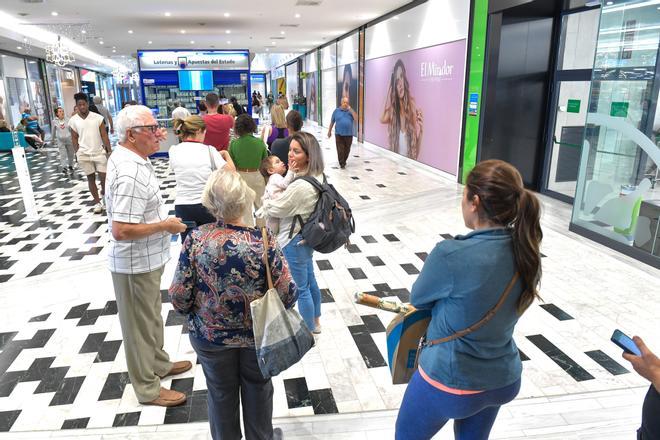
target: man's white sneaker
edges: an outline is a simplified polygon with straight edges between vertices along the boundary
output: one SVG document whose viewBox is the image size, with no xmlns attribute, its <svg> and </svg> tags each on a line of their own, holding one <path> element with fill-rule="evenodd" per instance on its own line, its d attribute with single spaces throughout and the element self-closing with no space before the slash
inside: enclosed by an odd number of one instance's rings
<svg viewBox="0 0 660 440">
<path fill-rule="evenodd" d="M 94 205 L 93 212 L 97 214 L 99 214 L 103 211 L 103 207 L 101 203 L 98 203 Z"/>
</svg>

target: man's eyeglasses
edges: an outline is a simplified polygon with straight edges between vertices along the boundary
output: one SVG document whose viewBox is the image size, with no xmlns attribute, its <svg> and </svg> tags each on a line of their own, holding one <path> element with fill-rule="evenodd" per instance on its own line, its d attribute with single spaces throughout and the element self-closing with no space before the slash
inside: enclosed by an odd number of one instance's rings
<svg viewBox="0 0 660 440">
<path fill-rule="evenodd" d="M 130 128 L 133 129 L 148 129 L 151 133 L 156 134 L 159 128 L 159 125 L 155 124 L 156 125 L 148 125 L 134 126 Z"/>
</svg>

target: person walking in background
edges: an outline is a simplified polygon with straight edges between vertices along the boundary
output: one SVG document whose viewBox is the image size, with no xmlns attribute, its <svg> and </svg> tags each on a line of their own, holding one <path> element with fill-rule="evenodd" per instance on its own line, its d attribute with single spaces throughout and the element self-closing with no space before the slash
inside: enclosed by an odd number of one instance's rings
<svg viewBox="0 0 660 440">
<path fill-rule="evenodd" d="M 261 206 L 262 198 L 265 188 L 265 182 L 259 171 L 262 160 L 268 156 L 268 152 L 266 146 L 261 139 L 252 135 L 256 128 L 256 124 L 250 115 L 246 114 L 242 114 L 237 117 L 235 127 L 235 131 L 237 138 L 232 141 L 229 149 L 229 153 L 239 173 L 256 195 L 254 202 L 254 208 L 259 209 Z M 251 226 L 255 224 L 252 205 L 250 205 L 244 214 L 244 224 Z M 257 224 L 260 228 L 266 223 L 261 219 L 257 219 Z"/>
<path fill-rule="evenodd" d="M 344 169 L 348 158 L 353 140 L 354 124 L 357 119 L 357 113 L 349 106 L 349 100 L 346 96 L 341 99 L 341 105 L 333 111 L 327 135 L 329 139 L 332 135 L 332 129 L 336 123 L 335 132 L 335 139 L 338 159 L 340 168 Z"/>
<path fill-rule="evenodd" d="M 189 224 L 187 230 L 181 233 L 181 242 L 183 243 L 192 228 L 216 221 L 201 203 L 202 192 L 211 173 L 215 170 L 226 170 L 235 171 L 234 163 L 226 150 L 217 151 L 214 147 L 203 144 L 206 132 L 206 126 L 201 116 L 193 115 L 183 119 L 175 119 L 173 124 L 175 132 L 181 139 L 181 143 L 171 147 L 169 151 L 169 164 L 175 175 L 176 187 L 175 212 L 177 217 L 181 218 L 184 222 L 194 222 L 195 226 Z"/>
<path fill-rule="evenodd" d="M 175 108 L 171 111 L 171 116 L 173 120 L 179 119 L 184 120 L 191 115 L 190 111 L 185 107 L 182 106 L 181 103 L 177 102 L 176 104 L 175 102 Z"/>
<path fill-rule="evenodd" d="M 193 367 L 190 361 L 171 362 L 163 348 L 164 332 L 161 310 L 160 282 L 164 267 L 170 257 L 171 235 L 185 231 L 185 225 L 176 217 L 167 217 L 167 209 L 161 196 L 155 170 L 148 157 L 159 150 L 159 142 L 167 137 L 164 129 L 160 129 L 149 108 L 140 104 L 124 108 L 117 116 L 117 123 L 119 142 L 109 161 L 106 198 L 110 238 L 108 252 L 108 264 L 112 277 L 130 382 L 140 403 L 161 406 L 176 406 L 185 402 L 186 396 L 182 392 L 161 388 L 161 378 L 182 373 Z"/>
<path fill-rule="evenodd" d="M 230 103 L 234 109 L 236 113 L 237 116 L 241 116 L 239 115 L 246 113 L 245 108 L 244 110 L 243 106 L 238 103 L 237 98 L 232 96 L 230 99 Z"/>
<path fill-rule="evenodd" d="M 69 120 L 65 117 L 65 113 L 63 107 L 57 107 L 55 111 L 55 117 L 52 123 L 52 138 L 59 148 L 59 154 L 61 171 L 65 176 L 69 174 L 73 175 L 74 169 L 73 171 L 75 153 L 72 142 L 72 137 L 69 128 Z"/>
<path fill-rule="evenodd" d="M 114 134 L 114 128 L 112 116 L 110 112 L 102 103 L 102 98 L 99 96 L 94 96 L 93 101 L 100 115 L 103 116 L 106 127 L 107 132 L 109 129 L 109 133 Z"/>
<path fill-rule="evenodd" d="M 206 126 L 206 135 L 203 143 L 214 146 L 218 151 L 227 150 L 230 140 L 230 131 L 234 124 L 234 120 L 231 116 L 224 114 L 220 108 L 219 98 L 217 94 L 212 92 L 206 95 L 206 104 L 208 109 L 208 113 L 202 117 Z"/>
<path fill-rule="evenodd" d="M 284 109 L 279 105 L 274 105 L 271 110 L 271 126 L 265 126 L 262 130 L 261 138 L 266 140 L 266 142 L 269 148 L 276 139 L 285 139 L 289 134 L 287 128 Z"/>
<path fill-rule="evenodd" d="M 285 94 L 280 93 L 277 100 L 276 104 L 277 104 L 284 110 L 288 110 L 289 108 L 289 104 L 288 99 Z"/>
<path fill-rule="evenodd" d="M 660 439 L 660 359 L 648 348 L 643 340 L 639 336 L 634 336 L 633 340 L 641 353 L 641 357 L 633 354 L 624 352 L 623 357 L 630 362 L 634 369 L 638 374 L 651 382 L 651 384 L 643 402 L 642 415 L 642 422 L 637 434 L 638 440 L 649 440 Z"/>
<path fill-rule="evenodd" d="M 537 288 L 541 275 L 540 245 L 542 238 L 540 223 L 540 205 L 536 196 L 524 188 L 521 175 L 511 164 L 497 160 L 489 160 L 477 164 L 467 177 L 461 204 L 464 222 L 474 232 L 438 243 L 425 262 L 422 271 L 411 290 L 411 304 L 418 309 L 433 309 L 426 336 L 433 343 L 420 349 L 418 370 L 414 373 L 406 390 L 396 423 L 396 440 L 431 439 L 450 419 L 454 419 L 455 439 L 487 440 L 500 407 L 514 399 L 520 390 L 522 365 L 512 334 L 517 321 L 538 296 Z M 467 334 L 445 342 L 434 342 L 477 324 L 487 312 L 496 312 L 486 324 Z M 503 299 L 501 308 L 492 308 Z"/>
<path fill-rule="evenodd" d="M 313 249 L 305 244 L 300 233 L 302 226 L 307 220 L 313 211 L 319 199 L 319 193 L 313 185 L 302 179 L 293 181 L 278 198 L 264 201 L 262 209 L 256 214 L 261 217 L 280 219 L 280 227 L 278 237 L 278 242 L 282 248 L 297 286 L 299 295 L 298 306 L 301 315 L 309 329 L 317 335 L 321 332 L 320 318 L 321 314 L 321 293 L 314 273 L 313 258 Z M 321 182 L 325 180 L 324 171 L 323 155 L 317 140 L 312 134 L 305 132 L 298 132 L 292 136 L 289 154 L 289 167 L 296 177 L 305 176 L 310 176 Z M 299 216 L 301 221 L 294 220 Z"/>
<path fill-rule="evenodd" d="M 288 133 L 288 137 L 284 138 L 278 138 L 273 141 L 270 147 L 271 154 L 277 156 L 285 165 L 288 169 L 288 154 L 292 135 L 302 130 L 303 124 L 303 120 L 301 114 L 295 110 L 290 110 L 286 116 L 286 125 Z"/>
<path fill-rule="evenodd" d="M 268 289 L 264 256 L 264 239 L 261 231 L 248 226 L 243 221 L 243 213 L 251 207 L 255 195 L 238 173 L 230 171 L 215 171 L 208 180 L 202 198 L 202 203 L 218 222 L 204 225 L 193 231 L 183 245 L 169 293 L 174 310 L 187 316 L 190 341 L 204 372 L 208 389 L 208 412 L 212 438 L 218 440 L 242 438 L 239 412 L 242 404 L 243 422 L 246 440 L 282 439 L 281 429 L 272 427 L 273 387 L 271 379 L 264 379 L 257 362 L 250 304 L 254 300 L 263 297 Z M 284 306 L 290 309 L 296 302 L 297 292 L 286 262 L 274 236 L 268 235 L 268 259 L 274 285 Z"/>
<path fill-rule="evenodd" d="M 112 152 L 103 117 L 90 111 L 88 98 L 85 93 L 76 93 L 74 97 L 79 112 L 69 119 L 69 127 L 71 131 L 73 147 L 80 167 L 87 178 L 88 186 L 94 202 L 93 212 L 98 214 L 104 210 L 102 199 L 99 195 L 96 183 L 96 173 L 98 173 L 102 188 L 101 195 L 105 195 L 106 176 L 107 156 Z"/>
</svg>

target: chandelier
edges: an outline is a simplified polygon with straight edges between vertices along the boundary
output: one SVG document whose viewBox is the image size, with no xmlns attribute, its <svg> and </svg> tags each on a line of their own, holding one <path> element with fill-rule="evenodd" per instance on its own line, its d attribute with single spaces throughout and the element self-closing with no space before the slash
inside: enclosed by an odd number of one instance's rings
<svg viewBox="0 0 660 440">
<path fill-rule="evenodd" d="M 46 58 L 47 62 L 54 64 L 61 67 L 73 63 L 75 59 L 69 48 L 61 41 L 61 37 L 58 35 L 56 43 L 48 45 L 46 48 Z"/>
</svg>

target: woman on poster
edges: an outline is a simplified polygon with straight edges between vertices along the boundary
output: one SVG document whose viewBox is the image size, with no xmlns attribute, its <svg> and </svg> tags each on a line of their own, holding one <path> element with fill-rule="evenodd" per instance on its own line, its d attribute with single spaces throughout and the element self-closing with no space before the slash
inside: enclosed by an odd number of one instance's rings
<svg viewBox="0 0 660 440">
<path fill-rule="evenodd" d="M 410 95 L 409 83 L 407 79 L 405 67 L 402 60 L 398 59 L 395 65 L 391 76 L 383 112 L 380 119 L 380 123 L 388 125 L 389 146 L 391 150 L 407 157 L 417 160 L 421 144 L 423 132 L 423 115 L 421 110 L 416 106 L 415 101 Z"/>
</svg>

